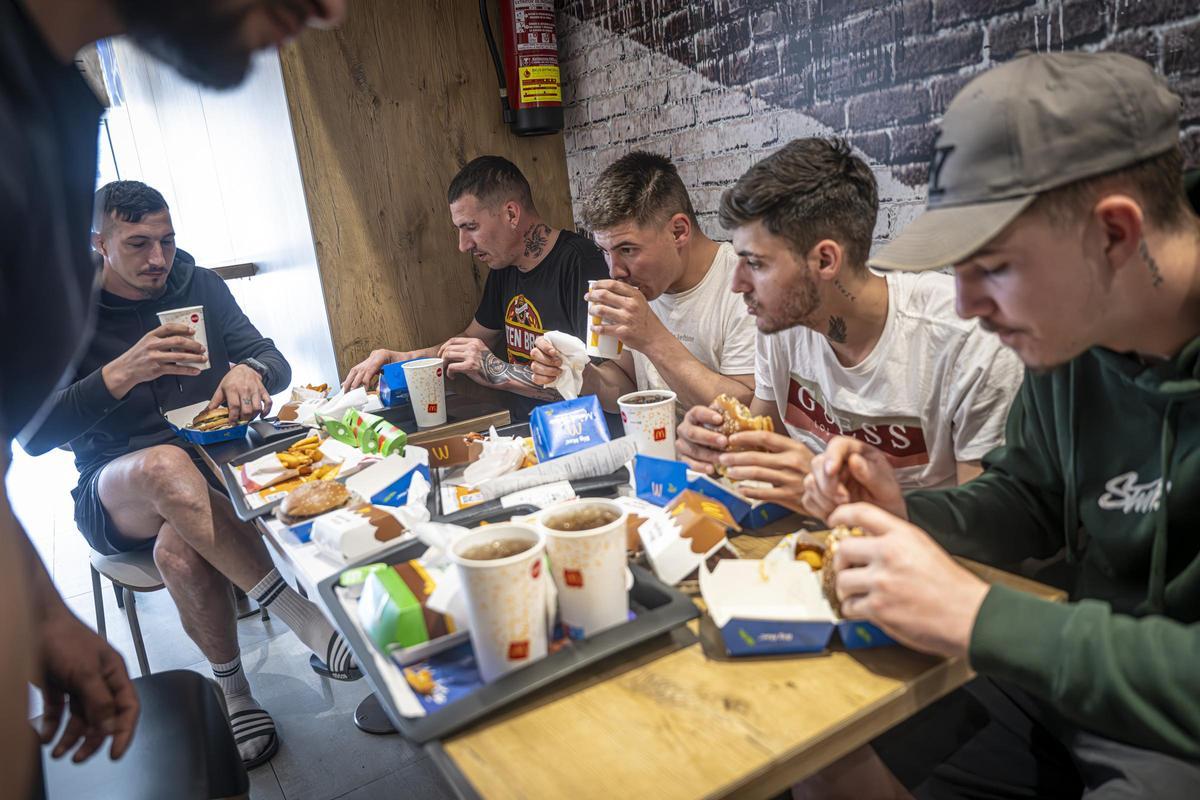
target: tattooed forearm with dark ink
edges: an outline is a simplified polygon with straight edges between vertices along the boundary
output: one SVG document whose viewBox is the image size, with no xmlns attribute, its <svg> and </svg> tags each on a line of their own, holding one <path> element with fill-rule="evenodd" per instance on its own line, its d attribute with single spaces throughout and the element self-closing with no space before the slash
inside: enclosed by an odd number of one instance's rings
<svg viewBox="0 0 1200 800">
<path fill-rule="evenodd" d="M 847 338 L 847 330 L 845 320 L 838 316 L 831 316 L 829 319 L 829 325 L 827 337 L 831 341 L 839 343 L 845 343 Z"/>
<path fill-rule="evenodd" d="M 554 400 L 561 399 L 558 392 L 539 385 L 533 380 L 531 368 L 527 366 L 512 364 L 502 360 L 493 354 L 489 353 L 485 357 L 483 368 L 484 374 L 489 383 L 500 388 L 509 388 L 515 385 L 522 388 L 521 394 L 539 399 Z"/>
<path fill-rule="evenodd" d="M 1139 241 L 1139 253 L 1147 266 L 1152 278 L 1152 284 L 1155 288 L 1160 287 L 1164 280 L 1160 269 L 1155 260 L 1149 251 L 1144 238 Z"/>
<path fill-rule="evenodd" d="M 524 253 L 526 257 L 531 257 L 535 258 L 542 255 L 550 233 L 550 227 L 543 223 L 537 223 L 530 228 L 526 233 L 524 237 L 525 248 Z"/>
</svg>

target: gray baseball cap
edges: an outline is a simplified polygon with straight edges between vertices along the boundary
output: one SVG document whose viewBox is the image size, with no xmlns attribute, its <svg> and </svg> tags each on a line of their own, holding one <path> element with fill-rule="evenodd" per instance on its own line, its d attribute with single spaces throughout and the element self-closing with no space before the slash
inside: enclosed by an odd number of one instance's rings
<svg viewBox="0 0 1200 800">
<path fill-rule="evenodd" d="M 1036 199 L 1039 192 L 1129 166 L 1172 149 L 1178 144 L 1181 101 L 1144 62 L 1124 54 L 1067 52 L 1024 56 L 979 75 L 959 91 L 944 114 L 930 167 L 927 210 L 869 260 L 870 265 L 887 270 L 919 271 L 942 268 L 963 261 L 997 235 Z"/>
</svg>

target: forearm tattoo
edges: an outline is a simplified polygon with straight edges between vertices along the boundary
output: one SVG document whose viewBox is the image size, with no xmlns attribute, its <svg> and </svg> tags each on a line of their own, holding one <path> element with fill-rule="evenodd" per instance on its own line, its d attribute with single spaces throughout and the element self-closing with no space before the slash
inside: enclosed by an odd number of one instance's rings
<svg viewBox="0 0 1200 800">
<path fill-rule="evenodd" d="M 559 399 L 558 393 L 537 384 L 533 379 L 532 369 L 528 366 L 512 364 L 502 360 L 493 354 L 489 353 L 484 357 L 483 372 L 489 383 L 499 386 L 510 382 L 522 385 L 536 391 L 535 397 L 542 399 Z"/>
</svg>

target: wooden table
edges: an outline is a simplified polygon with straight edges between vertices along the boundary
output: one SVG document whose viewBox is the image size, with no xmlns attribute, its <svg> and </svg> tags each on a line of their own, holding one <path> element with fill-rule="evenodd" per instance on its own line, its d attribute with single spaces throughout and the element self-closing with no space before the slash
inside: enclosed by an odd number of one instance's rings
<svg viewBox="0 0 1200 800">
<path fill-rule="evenodd" d="M 724 655 L 718 633 L 706 617 L 630 661 L 605 665 L 522 706 L 427 749 L 461 792 L 490 798 L 616 798 L 771 797 L 856 749 L 969 680 L 973 674 L 964 659 L 941 659 L 894 647 L 817 655 L 732 659 Z M 968 562 L 985 580 L 1004 582 L 1054 600 L 1063 598 L 1055 589 Z M 785 519 L 775 529 L 776 535 L 735 537 L 734 545 L 747 557 L 761 557 L 788 527 Z"/>
</svg>

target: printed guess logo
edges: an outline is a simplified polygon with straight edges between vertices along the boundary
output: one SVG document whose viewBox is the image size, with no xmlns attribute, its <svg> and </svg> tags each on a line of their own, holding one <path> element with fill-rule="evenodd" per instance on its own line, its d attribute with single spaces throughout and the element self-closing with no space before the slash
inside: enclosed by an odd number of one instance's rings
<svg viewBox="0 0 1200 800">
<path fill-rule="evenodd" d="M 523 641 L 510 642 L 508 649 L 508 659 L 511 661 L 518 661 L 528 658 L 530 646 L 528 640 L 521 640 Z"/>
<path fill-rule="evenodd" d="M 584 584 L 582 573 L 578 570 L 564 569 L 564 579 L 567 586 L 575 588 L 582 588 Z"/>
<path fill-rule="evenodd" d="M 427 412 L 432 414 L 437 412 L 438 408 L 438 403 L 428 403 L 427 406 Z"/>
<path fill-rule="evenodd" d="M 655 428 L 653 432 L 653 441 L 663 441 L 667 438 L 665 428 Z"/>
<path fill-rule="evenodd" d="M 541 570 L 541 565 L 542 563 L 540 558 L 534 560 L 531 570 L 531 578 L 536 579 L 540 576 Z"/>
<path fill-rule="evenodd" d="M 195 313 L 193 313 L 190 318 L 192 323 L 198 323 L 200 319 L 199 315 Z"/>
</svg>

